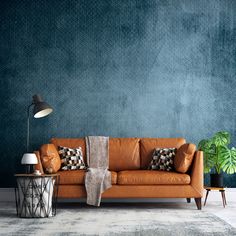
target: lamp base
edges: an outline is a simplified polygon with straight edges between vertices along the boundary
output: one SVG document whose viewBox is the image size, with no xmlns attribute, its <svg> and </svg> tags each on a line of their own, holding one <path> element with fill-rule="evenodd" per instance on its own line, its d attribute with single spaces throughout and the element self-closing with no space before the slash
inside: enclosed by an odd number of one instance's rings
<svg viewBox="0 0 236 236">
<path fill-rule="evenodd" d="M 28 174 L 34 173 L 33 172 L 33 165 L 29 164 L 25 165 L 25 173 Z"/>
</svg>

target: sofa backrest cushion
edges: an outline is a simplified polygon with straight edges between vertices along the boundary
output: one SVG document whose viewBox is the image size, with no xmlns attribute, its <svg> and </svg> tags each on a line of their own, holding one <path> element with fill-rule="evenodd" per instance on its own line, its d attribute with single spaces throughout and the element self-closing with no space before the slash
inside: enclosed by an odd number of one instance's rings
<svg viewBox="0 0 236 236">
<path fill-rule="evenodd" d="M 196 148 L 195 144 L 187 143 L 185 144 L 183 144 L 177 151 L 176 155 L 174 159 L 174 167 L 176 171 L 182 173 L 186 173 L 188 170 L 192 163 L 192 162 Z"/>
<path fill-rule="evenodd" d="M 80 147 L 82 148 L 83 158 L 84 161 L 86 165 L 87 164 L 86 151 L 86 146 L 85 139 L 83 138 L 52 138 L 51 141 L 51 143 L 55 145 L 55 146 L 58 151 L 58 147 L 61 146 L 72 148 L 76 148 Z"/>
<path fill-rule="evenodd" d="M 136 169 L 140 169 L 140 163 L 139 142 L 139 138 L 109 138 L 109 169 L 112 171 L 129 170 Z M 63 146 L 71 148 L 81 147 L 82 148 L 83 156 L 85 164 L 87 164 L 86 151 L 86 143 L 84 138 L 52 138 L 50 143 L 54 144 L 58 150 L 58 146 Z"/>
<path fill-rule="evenodd" d="M 152 155 L 154 151 L 155 148 L 177 148 L 177 149 L 187 141 L 183 138 L 143 138 L 141 139 L 140 140 L 140 149 L 141 165 L 141 169 L 147 169 L 152 159 Z"/>
<path fill-rule="evenodd" d="M 109 168 L 111 171 L 115 171 L 130 170 L 140 169 L 140 163 L 139 142 L 140 138 L 110 138 L 109 141 Z"/>
</svg>

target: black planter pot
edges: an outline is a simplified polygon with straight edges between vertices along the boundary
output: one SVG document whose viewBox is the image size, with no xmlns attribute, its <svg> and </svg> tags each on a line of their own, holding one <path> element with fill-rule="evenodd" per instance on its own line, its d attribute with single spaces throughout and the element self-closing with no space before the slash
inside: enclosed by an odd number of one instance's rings
<svg viewBox="0 0 236 236">
<path fill-rule="evenodd" d="M 210 174 L 210 179 L 211 187 L 223 187 L 223 174 Z"/>
</svg>

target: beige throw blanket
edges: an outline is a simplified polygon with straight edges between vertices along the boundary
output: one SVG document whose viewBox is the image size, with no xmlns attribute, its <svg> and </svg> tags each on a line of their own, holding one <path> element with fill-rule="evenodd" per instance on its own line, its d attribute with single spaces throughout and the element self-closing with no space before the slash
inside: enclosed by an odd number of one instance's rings
<svg viewBox="0 0 236 236">
<path fill-rule="evenodd" d="M 109 137 L 95 136 L 89 136 L 85 138 L 86 140 L 86 146 L 87 162 L 89 167 L 86 173 L 85 178 L 85 186 L 87 194 L 87 204 L 96 206 L 100 206 L 101 198 L 101 194 L 107 189 L 111 187 L 111 174 L 108 170 L 109 162 Z"/>
</svg>

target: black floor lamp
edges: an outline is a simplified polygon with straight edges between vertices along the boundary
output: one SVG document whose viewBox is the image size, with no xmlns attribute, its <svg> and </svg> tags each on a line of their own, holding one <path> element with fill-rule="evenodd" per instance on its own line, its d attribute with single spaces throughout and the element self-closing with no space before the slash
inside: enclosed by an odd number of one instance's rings
<svg viewBox="0 0 236 236">
<path fill-rule="evenodd" d="M 30 128 L 30 109 L 33 105 L 33 112 L 34 118 L 41 118 L 46 116 L 50 114 L 53 110 L 47 103 L 43 101 L 42 97 L 39 95 L 35 95 L 33 96 L 33 100 L 31 104 L 31 105 L 28 106 L 27 113 L 27 153 L 29 150 L 29 146 Z"/>
<path fill-rule="evenodd" d="M 47 103 L 43 101 L 42 97 L 39 95 L 35 95 L 34 94 L 32 103 L 28 106 L 27 111 L 27 144 L 26 142 L 27 149 L 27 153 L 24 154 L 22 159 L 21 162 L 22 164 L 26 165 L 26 173 L 30 173 L 31 171 L 30 165 L 31 166 L 37 163 L 37 158 L 35 154 L 33 153 L 29 153 L 29 147 L 30 129 L 30 109 L 33 105 L 33 114 L 34 118 L 41 118 L 46 116 L 50 114 L 53 110 Z"/>
</svg>

